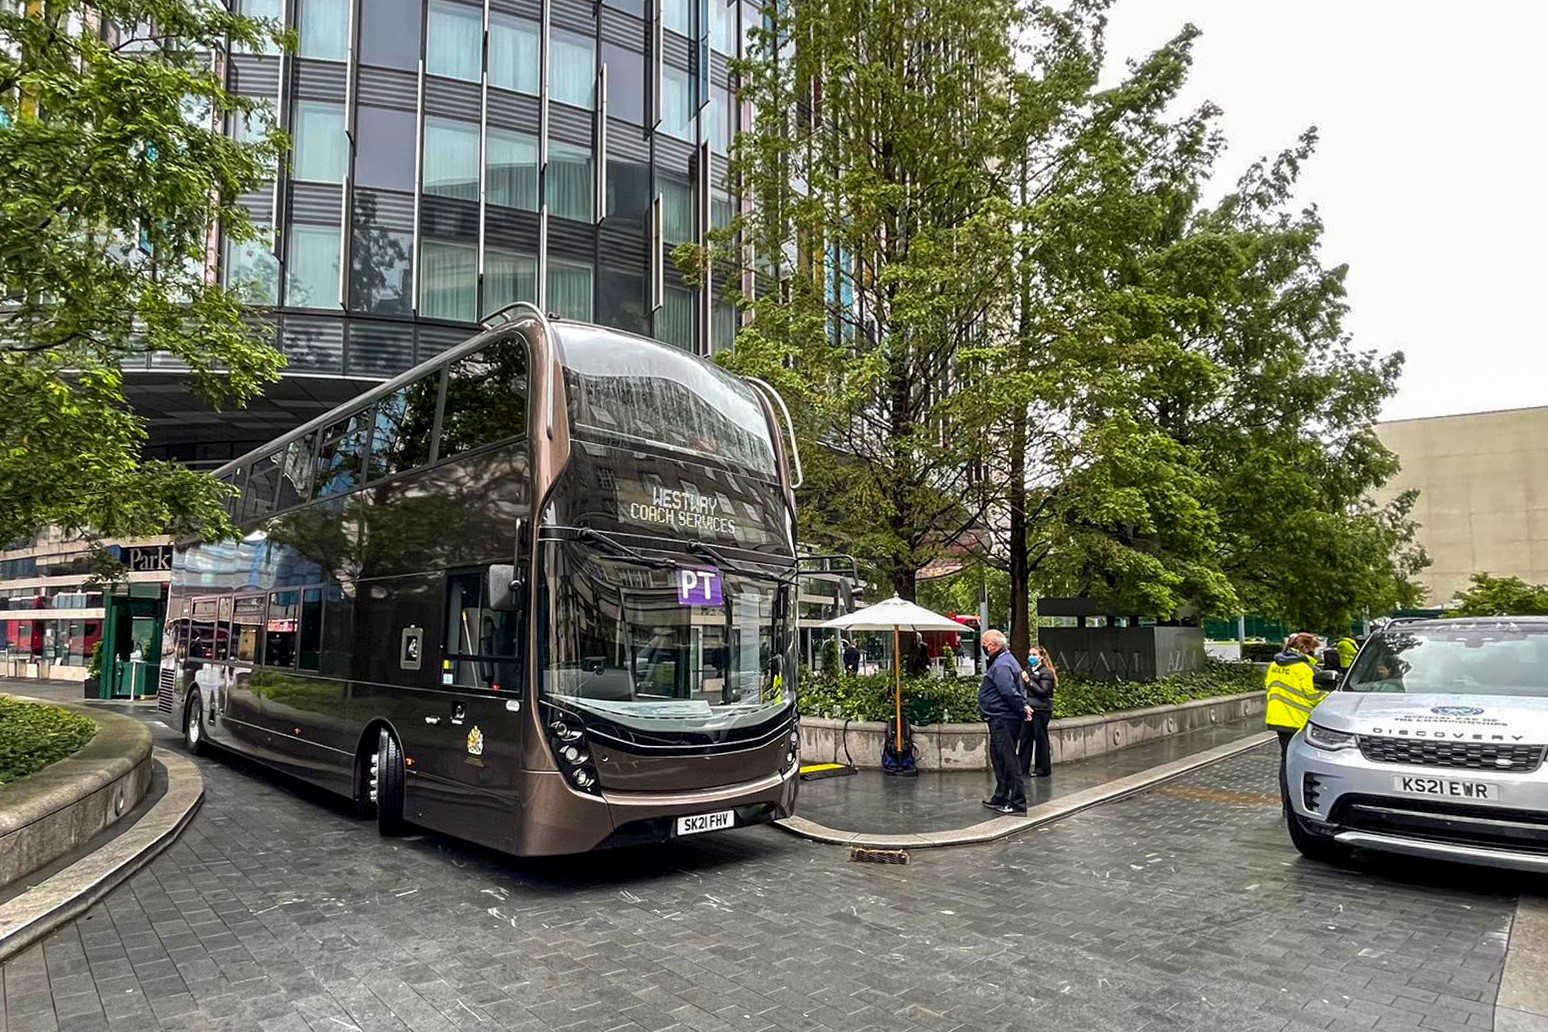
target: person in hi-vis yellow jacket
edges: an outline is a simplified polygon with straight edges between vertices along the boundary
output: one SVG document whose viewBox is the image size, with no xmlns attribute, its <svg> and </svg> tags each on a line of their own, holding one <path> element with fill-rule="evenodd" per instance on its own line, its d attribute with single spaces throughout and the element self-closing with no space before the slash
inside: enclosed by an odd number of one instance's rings
<svg viewBox="0 0 1548 1032">
<path fill-rule="evenodd" d="M 1313 657 L 1318 645 L 1317 636 L 1307 633 L 1297 633 L 1288 639 L 1284 650 L 1276 655 L 1265 676 L 1266 699 L 1266 725 L 1278 734 L 1280 749 L 1279 781 L 1282 801 L 1288 808 L 1288 788 L 1285 778 L 1285 754 L 1291 738 L 1306 725 L 1313 709 L 1327 693 L 1318 688 L 1315 681 L 1316 665 Z"/>
</svg>

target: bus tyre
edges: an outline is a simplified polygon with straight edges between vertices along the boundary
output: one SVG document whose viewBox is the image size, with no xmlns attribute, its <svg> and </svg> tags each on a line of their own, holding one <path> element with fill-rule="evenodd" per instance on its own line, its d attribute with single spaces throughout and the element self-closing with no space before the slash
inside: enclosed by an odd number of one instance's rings
<svg viewBox="0 0 1548 1032">
<path fill-rule="evenodd" d="M 1352 854 L 1351 847 L 1339 843 L 1330 836 L 1318 833 L 1308 829 L 1293 811 L 1287 814 L 1287 825 L 1292 842 L 1300 853 L 1308 859 L 1319 862 L 1333 864 L 1342 864 L 1348 862 Z"/>
<path fill-rule="evenodd" d="M 402 835 L 406 827 L 403 817 L 404 799 L 404 763 L 400 745 L 389 731 L 384 729 L 379 732 L 378 748 L 372 760 L 370 776 L 370 801 L 375 804 L 379 833 L 385 836 Z"/>
<path fill-rule="evenodd" d="M 196 689 L 192 694 L 185 709 L 183 732 L 187 751 L 194 756 L 204 755 L 207 751 L 203 723 L 202 698 Z"/>
</svg>

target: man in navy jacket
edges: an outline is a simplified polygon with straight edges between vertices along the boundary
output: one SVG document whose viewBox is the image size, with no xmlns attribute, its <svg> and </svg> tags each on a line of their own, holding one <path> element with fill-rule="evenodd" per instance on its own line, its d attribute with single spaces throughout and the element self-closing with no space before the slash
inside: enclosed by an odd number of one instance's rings
<svg viewBox="0 0 1548 1032">
<path fill-rule="evenodd" d="M 984 647 L 989 659 L 980 689 L 980 711 L 989 728 L 989 749 L 996 780 L 995 795 L 982 803 L 1000 814 L 1025 814 L 1026 800 L 1017 760 L 1016 746 L 1022 722 L 1032 719 L 1032 713 L 1022 689 L 1020 665 L 1010 653 L 1005 635 L 997 630 L 990 630 L 984 634 Z"/>
</svg>

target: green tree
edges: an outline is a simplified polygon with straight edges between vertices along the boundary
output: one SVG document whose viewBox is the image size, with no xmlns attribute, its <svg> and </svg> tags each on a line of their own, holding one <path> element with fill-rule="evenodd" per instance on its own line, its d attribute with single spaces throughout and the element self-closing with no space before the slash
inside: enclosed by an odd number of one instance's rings
<svg viewBox="0 0 1548 1032">
<path fill-rule="evenodd" d="M 807 0 L 773 9 L 774 29 L 758 33 L 753 58 L 739 64 L 743 95 L 757 110 L 755 124 L 735 143 L 732 171 L 750 205 L 701 264 L 741 264 L 743 244 L 752 256 L 761 289 L 738 300 L 754 317 L 726 359 L 736 370 L 769 379 L 783 392 L 798 419 L 809 485 L 801 498 L 804 537 L 847 550 L 875 564 L 895 592 L 914 598 L 916 571 L 980 520 L 985 500 L 979 486 L 992 382 L 964 359 L 1005 331 L 1014 251 L 1007 125 L 1016 112 L 1021 79 L 1010 39 L 1022 16 L 1013 0 Z"/>
<path fill-rule="evenodd" d="M 1097 597 L 1113 612 L 1160 616 L 1227 613 L 1240 606 L 1314 626 L 1344 624 L 1360 612 L 1385 610 L 1416 593 L 1410 577 L 1426 560 L 1412 544 L 1411 496 L 1380 509 L 1364 500 L 1397 469 L 1371 428 L 1381 402 L 1394 391 L 1402 356 L 1355 350 L 1343 329 L 1345 267 L 1325 267 L 1319 254 L 1323 226 L 1314 208 L 1296 209 L 1293 195 L 1299 170 L 1313 151 L 1312 131 L 1275 161 L 1255 164 L 1216 206 L 1199 203 L 1222 144 L 1212 105 L 1171 120 L 1166 114 L 1187 79 L 1195 31 L 1188 28 L 1132 69 L 1123 84 L 1083 101 L 1049 159 L 1047 140 L 1028 140 L 1037 175 L 1026 188 L 1018 350 L 1010 357 L 1049 390 L 1017 399 L 1007 418 L 1013 445 L 1024 434 L 1037 469 L 1012 461 L 1007 472 L 1011 531 L 1007 547 L 1014 584 L 1020 569 L 1036 573 L 1044 591 Z M 1091 53 L 1101 52 L 1100 23 L 1089 34 Z M 1017 599 L 1012 632 L 1026 625 Z"/>
<path fill-rule="evenodd" d="M 289 42 L 276 26 L 235 15 L 222 5 L 180 0 L 39 0 L 0 7 L 0 275 L 5 297 L 0 351 L 0 542 L 25 536 L 48 524 L 107 535 L 227 531 L 219 483 L 176 464 L 140 460 L 146 430 L 124 400 L 123 367 L 158 352 L 186 365 L 193 386 L 213 403 L 242 403 L 276 378 L 284 360 L 247 321 L 238 298 L 207 277 L 208 255 L 220 229 L 235 243 L 254 240 L 257 233 L 239 199 L 271 178 L 286 141 L 272 131 L 242 144 L 221 131 L 226 120 L 254 117 L 257 103 L 228 93 L 214 67 L 227 48 Z"/>
<path fill-rule="evenodd" d="M 1528 584 L 1518 577 L 1496 577 L 1484 572 L 1471 576 L 1471 586 L 1458 596 L 1458 604 L 1447 612 L 1449 616 L 1460 616 L 1548 615 L 1548 585 Z"/>
</svg>

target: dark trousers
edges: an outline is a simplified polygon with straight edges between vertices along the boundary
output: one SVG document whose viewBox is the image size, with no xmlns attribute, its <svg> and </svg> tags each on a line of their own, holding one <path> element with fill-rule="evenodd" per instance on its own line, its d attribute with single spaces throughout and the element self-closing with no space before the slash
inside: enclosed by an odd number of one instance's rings
<svg viewBox="0 0 1548 1032">
<path fill-rule="evenodd" d="M 1032 721 L 1023 721 L 1018 731 L 1017 755 L 1019 771 L 1024 776 L 1032 774 L 1034 757 L 1036 761 L 1036 774 L 1047 775 L 1051 773 L 1051 756 L 1048 729 L 1052 711 L 1034 710 Z"/>
<path fill-rule="evenodd" d="M 1296 732 L 1276 728 L 1280 749 L 1280 762 L 1278 776 L 1282 807 L 1283 811 L 1288 814 L 1290 810 L 1290 803 L 1289 788 L 1287 780 L 1286 757 L 1288 745 Z"/>
<path fill-rule="evenodd" d="M 1007 804 L 1018 809 L 1026 809 L 1025 792 L 1018 765 L 1016 746 L 1019 734 L 1019 725 L 1025 721 L 1003 718 L 988 719 L 991 758 L 996 780 L 995 794 L 990 801 L 997 804 Z"/>
</svg>

